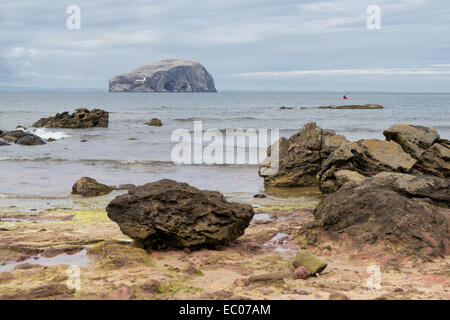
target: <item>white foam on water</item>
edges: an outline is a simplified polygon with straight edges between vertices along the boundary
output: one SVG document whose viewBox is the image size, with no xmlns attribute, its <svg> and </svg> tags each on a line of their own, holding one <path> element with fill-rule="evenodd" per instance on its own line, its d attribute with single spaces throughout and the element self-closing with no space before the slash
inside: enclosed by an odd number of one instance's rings
<svg viewBox="0 0 450 320">
<path fill-rule="evenodd" d="M 52 139 L 59 140 L 70 137 L 70 135 L 62 131 L 51 131 L 45 128 L 38 128 L 40 129 L 36 129 L 33 133 L 43 139 L 46 140 L 51 138 Z"/>
</svg>

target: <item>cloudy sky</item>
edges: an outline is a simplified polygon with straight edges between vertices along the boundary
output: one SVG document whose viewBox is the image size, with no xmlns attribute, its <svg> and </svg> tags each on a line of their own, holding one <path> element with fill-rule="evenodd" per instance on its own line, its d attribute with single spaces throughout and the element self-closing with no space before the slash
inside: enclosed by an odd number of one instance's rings
<svg viewBox="0 0 450 320">
<path fill-rule="evenodd" d="M 80 0 L 0 0 L 0 86 L 64 88 L 98 88 L 107 90 L 108 79 L 112 76 L 161 59 L 175 57 L 198 61 L 208 69 L 215 79 L 218 90 L 297 90 L 450 92 L 450 4 L 448 0 L 266 0 Z M 81 10 L 81 30 L 69 30 L 66 25 L 67 9 L 71 5 L 77 5 Z M 370 15 L 366 11 L 369 5 L 377 5 L 381 10 L 381 30 L 368 30 L 366 21 Z"/>
</svg>

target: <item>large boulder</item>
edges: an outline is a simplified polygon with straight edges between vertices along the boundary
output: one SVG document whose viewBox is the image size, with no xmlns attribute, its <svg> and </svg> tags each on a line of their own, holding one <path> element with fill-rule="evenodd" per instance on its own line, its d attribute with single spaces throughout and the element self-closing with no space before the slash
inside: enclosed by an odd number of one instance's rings
<svg viewBox="0 0 450 320">
<path fill-rule="evenodd" d="M 204 66 L 196 62 L 178 59 L 166 59 L 149 65 L 145 65 L 130 72 L 125 74 L 121 74 L 113 77 L 109 80 L 109 91 L 112 92 L 216 92 L 213 78 Z"/>
<path fill-rule="evenodd" d="M 351 239 L 354 246 L 362 249 L 366 246 L 375 245 L 392 249 L 393 253 L 405 256 L 415 255 L 427 259 L 431 257 L 442 256 L 449 252 L 449 230 L 447 220 L 426 196 L 444 197 L 448 199 L 448 181 L 434 181 L 435 185 L 431 186 L 418 177 L 393 174 L 368 178 L 359 184 L 350 182 L 345 184 L 336 192 L 325 196 L 314 211 L 315 221 L 312 226 L 326 232 L 332 240 L 344 239 Z"/>
<path fill-rule="evenodd" d="M 24 130 L 16 129 L 18 130 L 14 130 L 2 133 L 1 138 L 8 141 L 13 142 L 17 144 L 29 146 L 40 145 L 46 144 L 45 143 L 39 136 L 23 131 Z"/>
<path fill-rule="evenodd" d="M 392 140 L 399 144 L 405 152 L 409 153 L 412 157 L 418 160 L 413 169 L 412 172 L 417 174 L 421 173 L 446 178 L 450 178 L 450 142 L 444 139 L 440 139 L 439 135 L 435 129 L 422 126 L 418 126 L 403 124 L 395 124 L 383 132 L 387 140 Z"/>
<path fill-rule="evenodd" d="M 81 108 L 76 110 L 72 115 L 67 112 L 59 113 L 52 117 L 42 118 L 32 125 L 35 127 L 56 128 L 83 128 L 102 127 L 107 128 L 109 123 L 109 113 L 101 109 L 97 109 L 89 110 L 85 108 Z"/>
<path fill-rule="evenodd" d="M 87 177 L 82 177 L 81 179 L 77 180 L 74 184 L 72 188 L 72 194 L 76 194 L 81 195 L 86 197 L 90 197 L 104 195 L 108 194 L 114 190 L 114 188 L 110 186 L 97 182 L 95 179 Z"/>
<path fill-rule="evenodd" d="M 242 235 L 253 217 L 254 213 L 252 206 L 243 204 L 231 203 L 225 200 L 221 193 L 213 191 L 203 191 L 184 183 L 179 183 L 172 180 L 165 179 L 155 182 L 146 184 L 142 186 L 129 188 L 128 194 L 119 196 L 110 202 L 106 209 L 109 218 L 116 222 L 124 234 L 142 244 L 147 248 L 154 248 L 158 249 L 167 247 L 180 248 L 189 248 L 210 247 L 226 244 Z"/>
<path fill-rule="evenodd" d="M 317 176 L 317 181 L 322 192 L 326 193 L 335 192 L 342 185 L 336 173 L 343 170 L 354 171 L 364 176 L 369 177 L 385 171 L 392 172 L 402 172 L 407 173 L 412 169 L 416 162 L 408 153 L 404 152 L 398 144 L 392 141 L 372 140 L 362 140 L 355 142 L 345 142 L 331 154 L 323 163 L 320 171 Z"/>
<path fill-rule="evenodd" d="M 431 147 L 435 141 L 439 140 L 439 135 L 435 128 L 429 128 L 422 126 L 418 126 L 403 124 L 397 124 L 390 127 L 383 132 L 384 135 L 388 141 L 394 141 L 400 145 L 404 151 L 408 153 L 416 159 L 419 159 L 425 151 L 427 149 Z"/>
<path fill-rule="evenodd" d="M 278 148 L 276 149 L 272 146 L 268 148 L 267 158 L 261 164 L 259 170 L 259 175 L 264 177 L 264 181 L 267 186 L 287 187 L 296 186 L 316 186 L 316 175 L 321 170 L 321 166 L 332 152 L 341 146 L 346 140 L 344 136 L 336 135 L 334 131 L 321 129 L 315 122 L 305 124 L 303 128 L 297 133 L 288 139 L 282 138 L 278 141 Z"/>
</svg>

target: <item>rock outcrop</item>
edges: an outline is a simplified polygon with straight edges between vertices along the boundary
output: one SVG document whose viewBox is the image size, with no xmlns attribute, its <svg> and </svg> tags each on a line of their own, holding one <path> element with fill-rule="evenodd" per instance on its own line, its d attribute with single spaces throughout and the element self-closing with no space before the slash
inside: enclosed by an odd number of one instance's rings
<svg viewBox="0 0 450 320">
<path fill-rule="evenodd" d="M 388 141 L 393 141 L 397 143 L 401 146 L 404 151 L 408 153 L 416 159 L 419 159 L 425 151 L 427 149 L 431 147 L 435 141 L 439 140 L 439 135 L 434 128 L 429 128 L 421 126 L 417 126 L 402 124 L 396 124 L 387 129 L 383 133 Z"/>
<path fill-rule="evenodd" d="M 437 178 L 424 178 L 392 173 L 384 173 L 375 177 L 368 178 L 359 184 L 350 182 L 346 183 L 336 192 L 325 196 L 314 211 L 315 220 L 314 227 L 319 228 L 327 233 L 334 240 L 350 238 L 355 247 L 362 248 L 368 245 L 384 245 L 396 254 L 403 256 L 418 256 L 426 260 L 434 257 L 446 255 L 449 249 L 449 230 L 447 220 L 432 203 L 428 197 L 448 199 L 448 181 Z M 431 179 L 437 179 L 429 183 Z"/>
<path fill-rule="evenodd" d="M 115 189 L 110 186 L 99 183 L 95 179 L 87 177 L 83 177 L 75 182 L 72 188 L 72 194 L 76 194 L 81 195 L 86 197 L 90 197 L 104 195 L 108 194 Z"/>
<path fill-rule="evenodd" d="M 409 197 L 422 198 L 428 198 L 438 203 L 450 206 L 450 180 L 428 175 L 417 175 L 388 172 L 382 172 L 371 178 L 370 182 L 377 185 L 387 187 L 399 193 Z M 363 184 L 362 181 L 356 184 Z"/>
<path fill-rule="evenodd" d="M 369 177 L 385 171 L 390 172 L 402 172 L 407 173 L 412 169 L 416 162 L 408 153 L 404 152 L 398 144 L 392 141 L 373 140 L 362 140 L 355 142 L 345 142 L 338 148 L 324 161 L 320 171 L 317 176 L 317 181 L 322 192 L 327 193 L 335 191 L 342 185 L 335 173 L 342 170 L 354 171 L 363 176 Z"/>
<path fill-rule="evenodd" d="M 226 244 L 242 235 L 253 217 L 254 213 L 252 206 L 243 204 L 231 203 L 225 200 L 221 193 L 213 191 L 203 191 L 184 183 L 179 183 L 172 180 L 166 179 L 129 189 L 128 194 L 119 196 L 110 202 L 106 209 L 109 218 L 116 222 L 124 234 L 142 244 L 147 248 L 154 248 L 159 249 L 167 247 L 182 248 L 189 248 L 212 247 Z"/>
<path fill-rule="evenodd" d="M 385 108 L 381 105 L 377 104 L 366 104 L 364 105 L 350 105 L 332 106 L 319 106 L 318 109 L 381 109 Z"/>
<path fill-rule="evenodd" d="M 145 65 L 130 72 L 125 74 L 121 74 L 113 77 L 109 80 L 109 91 L 112 92 L 216 92 L 213 78 L 204 66 L 196 62 L 178 59 L 166 59 L 149 65 Z"/>
<path fill-rule="evenodd" d="M 2 134 L 0 134 L 0 138 L 1 138 L 7 141 L 13 142 L 17 144 L 28 146 L 41 145 L 45 144 L 45 143 L 39 136 L 26 132 L 22 130 L 18 129 L 19 130 L 15 130 L 6 132 L 2 132 Z M 8 145 L 8 143 L 6 142 L 0 142 L 0 145 Z"/>
<path fill-rule="evenodd" d="M 450 144 L 448 140 L 438 140 L 438 142 L 434 143 L 430 148 L 426 150 L 418 160 L 413 169 L 413 173 L 422 173 L 436 176 L 444 178 L 450 179 Z"/>
<path fill-rule="evenodd" d="M 155 118 L 151 119 L 149 122 L 145 123 L 149 126 L 162 126 L 162 122 L 161 120 L 157 118 Z"/>
<path fill-rule="evenodd" d="M 33 127 L 58 128 L 69 128 L 73 129 L 78 128 L 83 128 L 102 127 L 107 128 L 109 123 L 109 113 L 101 109 L 97 109 L 89 110 L 85 108 L 81 108 L 76 110 L 72 115 L 67 112 L 59 113 L 52 117 L 45 118 L 41 118 L 40 120 L 33 124 Z"/>
<path fill-rule="evenodd" d="M 307 123 L 299 132 L 288 139 L 282 138 L 278 141 L 278 158 L 272 154 L 272 150 L 273 146 L 268 148 L 268 156 L 261 164 L 259 170 L 259 175 L 264 178 L 265 185 L 270 186 L 282 187 L 301 186 L 316 186 L 316 174 L 321 170 L 323 162 L 327 159 L 329 155 L 346 141 L 345 137 L 340 135 L 336 135 L 334 131 L 321 129 L 316 123 Z M 277 167 L 278 162 L 278 170 L 274 171 L 272 170 Z"/>
<path fill-rule="evenodd" d="M 435 129 L 419 126 L 405 125 L 401 124 L 392 126 L 383 132 L 387 140 L 381 140 L 371 139 L 352 142 L 347 141 L 344 136 L 336 135 L 334 131 L 321 129 L 314 123 L 307 123 L 302 130 L 288 139 L 282 138 L 267 149 L 267 158 L 261 162 L 259 169 L 259 175 L 264 178 L 265 185 L 279 187 L 304 186 L 318 186 L 323 193 L 331 193 L 336 191 L 344 184 L 350 181 L 358 183 L 367 177 L 371 177 L 382 172 L 408 173 L 418 175 L 428 175 L 450 179 L 450 141 L 440 138 Z"/>
</svg>

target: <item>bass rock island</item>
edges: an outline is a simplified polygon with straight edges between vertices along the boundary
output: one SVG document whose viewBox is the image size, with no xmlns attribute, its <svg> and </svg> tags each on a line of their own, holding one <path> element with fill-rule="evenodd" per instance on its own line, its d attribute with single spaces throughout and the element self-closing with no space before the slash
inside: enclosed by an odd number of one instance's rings
<svg viewBox="0 0 450 320">
<path fill-rule="evenodd" d="M 199 63 L 191 61 L 179 59 L 165 59 L 149 65 L 145 65 L 130 72 L 112 77 L 109 81 L 109 91 L 112 92 L 217 92 L 213 79 L 211 75 L 204 66 Z"/>
</svg>

